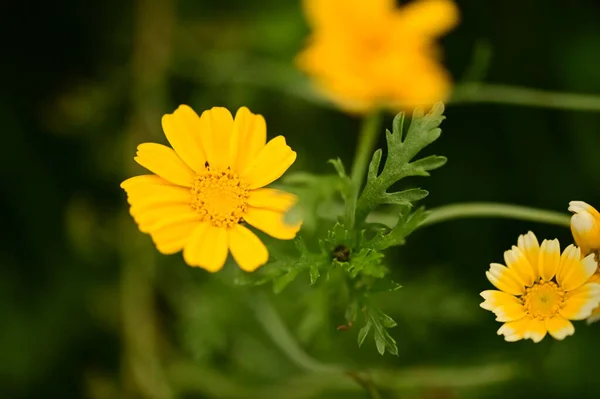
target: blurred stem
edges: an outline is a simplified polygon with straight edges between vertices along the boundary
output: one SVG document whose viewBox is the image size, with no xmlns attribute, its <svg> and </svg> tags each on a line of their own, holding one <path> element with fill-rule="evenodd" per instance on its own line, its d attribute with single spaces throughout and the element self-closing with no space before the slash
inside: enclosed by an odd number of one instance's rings
<svg viewBox="0 0 600 399">
<path fill-rule="evenodd" d="M 352 198 L 346 200 L 346 224 L 348 229 L 352 229 L 354 224 L 354 220 L 356 205 L 362 184 L 367 171 L 367 167 L 371 159 L 379 134 L 379 130 L 382 123 L 383 115 L 380 110 L 374 110 L 364 118 L 359 135 L 359 138 L 355 155 L 352 166 L 351 175 L 351 180 L 353 188 Z"/>
<path fill-rule="evenodd" d="M 600 96 L 581 94 L 549 91 L 516 86 L 495 84 L 477 83 L 464 83 L 456 86 L 448 103 L 453 104 L 480 103 L 491 103 L 517 105 L 544 108 L 585 111 L 600 111 Z"/>
<path fill-rule="evenodd" d="M 257 296 L 253 301 L 255 314 L 258 321 L 272 340 L 292 362 L 302 369 L 313 372 L 325 372 L 329 373 L 343 372 L 342 368 L 334 365 L 330 365 L 322 363 L 305 353 L 288 330 L 270 301 L 264 296 Z"/>
<path fill-rule="evenodd" d="M 257 319 L 272 340 L 289 359 L 299 367 L 305 370 L 315 373 L 332 373 L 343 374 L 349 377 L 364 389 L 371 399 L 382 399 L 374 384 L 369 374 L 365 372 L 349 371 L 340 366 L 322 363 L 306 354 L 288 330 L 271 302 L 264 296 L 259 296 L 253 300 L 255 314 Z"/>
<path fill-rule="evenodd" d="M 538 209 L 530 207 L 516 205 L 488 202 L 490 203 L 482 202 L 480 203 L 461 203 L 434 208 L 429 211 L 429 215 L 421 226 L 425 226 L 455 219 L 468 218 L 487 218 L 491 217 L 530 221 L 542 223 L 553 224 L 567 227 L 571 224 L 569 215 L 557 212 Z"/>
</svg>

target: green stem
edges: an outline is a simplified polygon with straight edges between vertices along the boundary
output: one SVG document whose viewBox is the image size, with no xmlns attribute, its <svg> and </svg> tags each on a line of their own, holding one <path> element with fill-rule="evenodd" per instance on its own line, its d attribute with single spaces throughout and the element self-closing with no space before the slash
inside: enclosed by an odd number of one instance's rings
<svg viewBox="0 0 600 399">
<path fill-rule="evenodd" d="M 383 119 L 383 115 L 380 111 L 376 110 L 367 115 L 363 122 L 359 135 L 359 139 L 355 155 L 352 166 L 351 175 L 351 180 L 353 189 L 351 198 L 346 198 L 345 220 L 346 228 L 353 229 L 355 218 L 356 206 L 361 187 L 375 146 L 376 145 L 380 127 Z"/>
<path fill-rule="evenodd" d="M 382 122 L 382 113 L 379 111 L 372 111 L 364 120 L 360 131 L 357 149 L 352 166 L 351 180 L 357 191 L 359 191 L 365 177 L 368 164 L 372 156 L 375 145 L 376 145 L 380 127 Z"/>
<path fill-rule="evenodd" d="M 305 370 L 313 372 L 332 372 L 336 373 L 343 372 L 343 369 L 337 366 L 322 363 L 305 353 L 288 330 L 275 309 L 269 300 L 263 296 L 258 296 L 252 300 L 256 318 L 271 339 L 289 359 L 299 367 Z"/>
<path fill-rule="evenodd" d="M 483 202 L 475 203 L 463 203 L 443 206 L 429 210 L 429 215 L 422 225 L 425 226 L 455 219 L 468 218 L 504 218 L 528 221 L 551 224 L 567 227 L 571 224 L 569 215 L 558 212 L 542 210 L 535 208 L 523 206 L 489 202 Z"/>
<path fill-rule="evenodd" d="M 600 111 L 600 96 L 573 93 L 557 92 L 507 85 L 479 83 L 465 83 L 456 86 L 448 103 L 451 104 L 474 103 L 491 103 L 517 105 L 544 108 L 585 111 Z"/>
</svg>

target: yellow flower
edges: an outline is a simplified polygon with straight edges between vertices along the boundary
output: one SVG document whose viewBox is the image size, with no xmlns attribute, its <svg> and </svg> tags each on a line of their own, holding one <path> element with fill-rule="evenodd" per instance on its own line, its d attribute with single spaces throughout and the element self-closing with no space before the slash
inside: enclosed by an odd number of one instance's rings
<svg viewBox="0 0 600 399">
<path fill-rule="evenodd" d="M 451 0 L 418 0 L 400 8 L 395 8 L 395 0 L 304 0 L 304 8 L 313 31 L 307 46 L 298 58 L 298 66 L 316 80 L 317 86 L 342 108 L 352 112 L 366 112 L 378 106 L 385 106 L 395 110 L 411 108 L 420 105 L 426 106 L 445 99 L 450 91 L 450 78 L 437 60 L 439 52 L 434 40 L 455 26 L 458 20 L 458 10 Z"/>
<path fill-rule="evenodd" d="M 199 116 L 188 106 L 182 105 L 172 114 L 165 114 L 162 119 L 163 130 L 172 148 L 160 144 L 146 143 L 139 145 L 135 161 L 155 174 L 133 177 L 120 184 L 127 193 L 131 214 L 142 232 L 150 234 L 158 250 L 165 255 L 183 250 L 184 261 L 191 266 L 198 266 L 214 273 L 222 268 L 230 251 L 241 269 L 251 272 L 268 261 L 268 250 L 257 236 L 246 227 L 246 223 L 276 238 L 285 240 L 294 238 L 301 224 L 289 225 L 284 222 L 284 215 L 296 201 L 296 197 L 292 194 L 264 187 L 280 177 L 295 161 L 296 153 L 287 145 L 284 136 L 279 136 L 266 143 L 266 124 L 263 116 L 253 114 L 245 107 L 239 108 L 234 119 L 228 109 L 215 107 Z"/>
<path fill-rule="evenodd" d="M 504 323 L 498 331 L 498 335 L 504 335 L 506 341 L 515 341 L 527 338 L 539 343 L 548 333 L 556 339 L 561 340 L 574 333 L 573 324 L 568 320 L 581 320 L 589 317 L 593 309 L 600 305 L 600 284 L 588 281 L 596 269 L 596 263 L 592 255 L 582 259 L 580 249 L 573 245 L 568 246 L 561 254 L 558 240 L 544 240 L 540 246 L 533 232 L 529 233 L 518 238 L 518 246 L 514 246 L 504 254 L 506 266 L 492 263 L 486 275 L 490 282 L 501 291 L 493 290 L 484 291 L 480 295 L 486 300 L 479 306 L 493 312 L 497 317 L 497 321 Z"/>
<path fill-rule="evenodd" d="M 568 210 L 574 213 L 571 219 L 571 229 L 575 242 L 581 249 L 583 256 L 594 254 L 598 262 L 600 247 L 600 214 L 595 208 L 584 202 L 580 201 L 570 201 Z M 589 324 L 600 319 L 600 306 L 593 311 L 591 316 L 587 320 Z M 600 270 L 597 269 L 593 277 L 592 275 L 591 281 L 600 282 Z"/>
</svg>

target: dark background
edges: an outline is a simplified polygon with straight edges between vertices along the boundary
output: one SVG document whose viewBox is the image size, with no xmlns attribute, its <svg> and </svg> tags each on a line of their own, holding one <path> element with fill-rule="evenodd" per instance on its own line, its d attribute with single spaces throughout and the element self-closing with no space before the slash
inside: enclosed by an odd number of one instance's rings
<svg viewBox="0 0 600 399">
<path fill-rule="evenodd" d="M 162 257 L 152 247 L 150 239 L 134 229 L 119 182 L 142 171 L 132 160 L 137 143 L 162 140 L 160 117 L 185 102 L 199 111 L 218 105 L 234 110 L 243 105 L 266 117 L 270 137 L 283 133 L 299 156 L 293 169 L 331 173 L 326 161 L 337 156 L 350 165 L 361 120 L 315 102 L 292 63 L 308 32 L 299 2 L 289 0 L 233 1 L 156 0 L 87 2 L 69 0 L 56 2 L 12 2 L 2 11 L 3 47 L 0 105 L 3 145 L 0 158 L 2 235 L 0 255 L 0 398 L 238 398 L 364 397 L 365 393 L 344 378 L 303 373 L 280 352 L 244 307 L 245 296 L 254 290 L 232 286 L 229 272 L 213 275 L 185 266 L 180 255 Z M 391 332 L 398 342 L 401 355 L 379 357 L 370 338 L 360 350 L 356 346 L 356 328 L 344 333 L 334 329 L 343 320 L 324 283 L 309 289 L 306 275 L 273 300 L 306 351 L 322 361 L 386 370 L 397 389 L 382 390 L 389 398 L 526 398 L 536 395 L 552 398 L 600 398 L 598 374 L 600 324 L 576 323 L 576 334 L 562 342 L 506 343 L 494 333 L 499 326 L 490 313 L 479 308 L 479 291 L 492 288 L 483 275 L 489 263 L 501 261 L 502 253 L 530 228 L 541 238 L 559 238 L 564 247 L 572 241 L 568 228 L 516 221 L 483 219 L 454 221 L 420 230 L 387 258 L 395 278 L 406 288 L 381 298 L 382 307 L 399 323 Z M 446 167 L 417 182 L 432 193 L 423 202 L 428 208 L 461 201 L 500 201 L 566 212 L 569 200 L 583 200 L 600 207 L 600 112 L 552 109 L 506 104 L 449 104 L 442 138 L 429 151 L 450 158 Z M 481 1 L 460 1 L 462 24 L 443 40 L 446 65 L 459 83 L 473 62 L 475 48 L 489 47 L 493 57 L 481 78 L 485 82 L 600 96 L 600 3 L 594 0 Z"/>
</svg>

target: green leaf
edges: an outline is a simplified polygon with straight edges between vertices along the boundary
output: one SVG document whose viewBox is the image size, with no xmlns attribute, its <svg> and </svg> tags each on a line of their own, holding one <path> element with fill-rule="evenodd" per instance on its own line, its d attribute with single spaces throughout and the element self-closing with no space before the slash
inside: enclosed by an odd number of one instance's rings
<svg viewBox="0 0 600 399">
<path fill-rule="evenodd" d="M 278 294 L 284 290 L 297 276 L 301 270 L 297 269 L 292 269 L 281 277 L 278 277 L 273 280 L 273 289 L 274 293 Z"/>
<path fill-rule="evenodd" d="M 361 347 L 363 343 L 371 329 L 372 324 L 369 320 L 366 325 L 361 328 L 358 334 L 358 346 Z"/>
<path fill-rule="evenodd" d="M 411 213 L 408 206 L 404 211 L 400 213 L 399 218 L 395 226 L 390 231 L 380 230 L 371 241 L 366 244 L 369 248 L 380 251 L 393 246 L 403 245 L 407 236 L 409 235 L 421 225 L 427 217 L 428 214 L 423 207 L 422 207 Z"/>
<path fill-rule="evenodd" d="M 308 271 L 312 285 L 320 275 L 319 268 L 330 266 L 330 259 L 322 253 L 314 253 L 309 250 L 303 240 L 299 235 L 294 242 L 299 255 L 295 257 L 273 253 L 271 255 L 272 260 L 268 263 L 252 273 L 248 273 L 239 271 L 233 282 L 239 285 L 261 285 L 269 282 L 273 282 L 273 291 L 277 294 L 281 292 L 303 272 Z"/>
<path fill-rule="evenodd" d="M 380 310 L 373 307 L 367 303 L 364 310 L 365 318 L 365 326 L 362 327 L 358 334 L 358 345 L 361 346 L 369 332 L 373 330 L 373 336 L 377 350 L 382 356 L 386 351 L 394 355 L 398 355 L 398 348 L 396 342 L 387 331 L 387 329 L 395 327 L 397 324 L 392 318 L 384 313 Z"/>
<path fill-rule="evenodd" d="M 311 285 L 315 284 L 318 279 L 320 276 L 320 274 L 319 269 L 317 265 L 311 265 L 310 270 L 309 268 L 310 283 Z"/>
<path fill-rule="evenodd" d="M 436 169 L 446 164 L 446 158 L 439 156 L 430 156 L 411 162 L 419 152 L 439 138 L 442 132 L 439 126 L 445 117 L 443 116 L 444 108 L 443 104 L 438 103 L 425 115 L 422 109 L 415 109 L 409 128 L 404 133 L 404 113 L 399 113 L 394 119 L 392 132 L 386 130 L 387 154 L 383 167 L 381 169 L 382 151 L 378 150 L 374 153 L 368 169 L 366 185 L 359 198 L 356 207 L 356 223 L 362 223 L 371 211 L 382 204 L 390 204 L 411 205 L 427 196 L 427 191 L 420 189 L 413 189 L 390 193 L 386 192 L 392 185 L 408 176 L 428 176 L 430 170 Z"/>
<path fill-rule="evenodd" d="M 394 281 L 388 278 L 377 279 L 370 287 L 368 292 L 372 293 L 383 292 L 387 292 L 399 290 L 402 286 Z"/>
<path fill-rule="evenodd" d="M 384 277 L 387 273 L 387 268 L 381 263 L 384 256 L 382 253 L 375 251 L 369 248 L 362 248 L 356 253 L 352 254 L 349 263 L 343 265 L 351 277 L 356 278 L 360 272 L 360 274 L 380 278 Z"/>
</svg>

